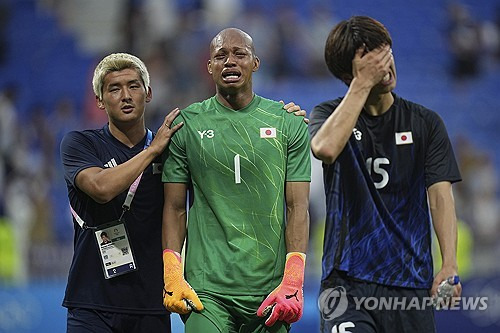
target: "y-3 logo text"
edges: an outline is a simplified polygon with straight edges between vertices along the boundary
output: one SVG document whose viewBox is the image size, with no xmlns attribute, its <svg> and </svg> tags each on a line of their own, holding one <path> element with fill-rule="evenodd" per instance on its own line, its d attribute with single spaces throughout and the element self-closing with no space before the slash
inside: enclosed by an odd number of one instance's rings
<svg viewBox="0 0 500 333">
<path fill-rule="evenodd" d="M 212 129 L 209 130 L 197 131 L 201 138 L 202 140 L 204 137 L 209 138 L 213 138 L 214 136 L 214 130 L 210 130 Z"/>
</svg>

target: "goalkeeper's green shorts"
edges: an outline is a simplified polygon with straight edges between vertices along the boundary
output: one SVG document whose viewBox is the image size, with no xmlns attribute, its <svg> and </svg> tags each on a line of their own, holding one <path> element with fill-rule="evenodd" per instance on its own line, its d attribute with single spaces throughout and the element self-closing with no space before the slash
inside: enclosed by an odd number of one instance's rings
<svg viewBox="0 0 500 333">
<path fill-rule="evenodd" d="M 280 321 L 276 322 L 272 327 L 267 327 L 264 323 L 267 317 L 257 317 L 256 311 L 267 295 L 259 296 L 223 295 L 221 294 L 202 292 L 196 292 L 204 306 L 204 310 L 199 313 L 191 312 L 190 314 L 181 316 L 185 324 L 185 333 L 200 333 L 198 332 L 210 333 L 287 333 L 290 329 L 290 325 Z"/>
</svg>

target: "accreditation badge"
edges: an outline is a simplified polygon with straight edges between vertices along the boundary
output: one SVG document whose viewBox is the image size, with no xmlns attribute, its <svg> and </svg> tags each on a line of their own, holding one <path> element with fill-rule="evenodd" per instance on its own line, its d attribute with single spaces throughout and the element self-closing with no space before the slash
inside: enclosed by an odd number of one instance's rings
<svg viewBox="0 0 500 333">
<path fill-rule="evenodd" d="M 125 225 L 124 220 L 119 220 L 104 225 L 95 231 L 94 231 L 99 250 L 100 256 L 105 278 L 108 279 L 137 270 L 137 267 L 130 244 L 128 234 Z"/>
</svg>

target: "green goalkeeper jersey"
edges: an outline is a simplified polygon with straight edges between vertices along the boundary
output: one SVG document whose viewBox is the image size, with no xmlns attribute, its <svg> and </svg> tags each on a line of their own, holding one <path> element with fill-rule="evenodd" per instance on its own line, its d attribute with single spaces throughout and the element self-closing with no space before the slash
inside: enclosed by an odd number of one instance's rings
<svg viewBox="0 0 500 333">
<path fill-rule="evenodd" d="M 278 285 L 282 277 L 286 253 L 285 236 L 285 182 L 309 182 L 311 175 L 309 138 L 306 125 L 302 118 L 286 112 L 280 103 L 266 99 L 256 95 L 248 106 L 238 111 L 225 107 L 214 97 L 191 105 L 182 111 L 174 123 L 184 121 L 184 125 L 173 137 L 166 153 L 163 171 L 163 182 L 192 183 L 194 195 L 194 202 L 188 213 L 187 243 L 185 277 L 196 291 L 208 291 L 236 295 L 265 295 Z"/>
</svg>

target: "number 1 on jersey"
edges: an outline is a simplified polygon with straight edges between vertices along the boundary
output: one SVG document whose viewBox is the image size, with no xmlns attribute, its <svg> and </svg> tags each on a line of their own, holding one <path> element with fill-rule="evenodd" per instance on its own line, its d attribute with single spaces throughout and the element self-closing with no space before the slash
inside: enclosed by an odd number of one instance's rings
<svg viewBox="0 0 500 333">
<path fill-rule="evenodd" d="M 236 154 L 234 158 L 235 176 L 235 182 L 236 184 L 240 184 L 241 182 L 240 163 L 240 155 L 238 154 Z"/>
</svg>

